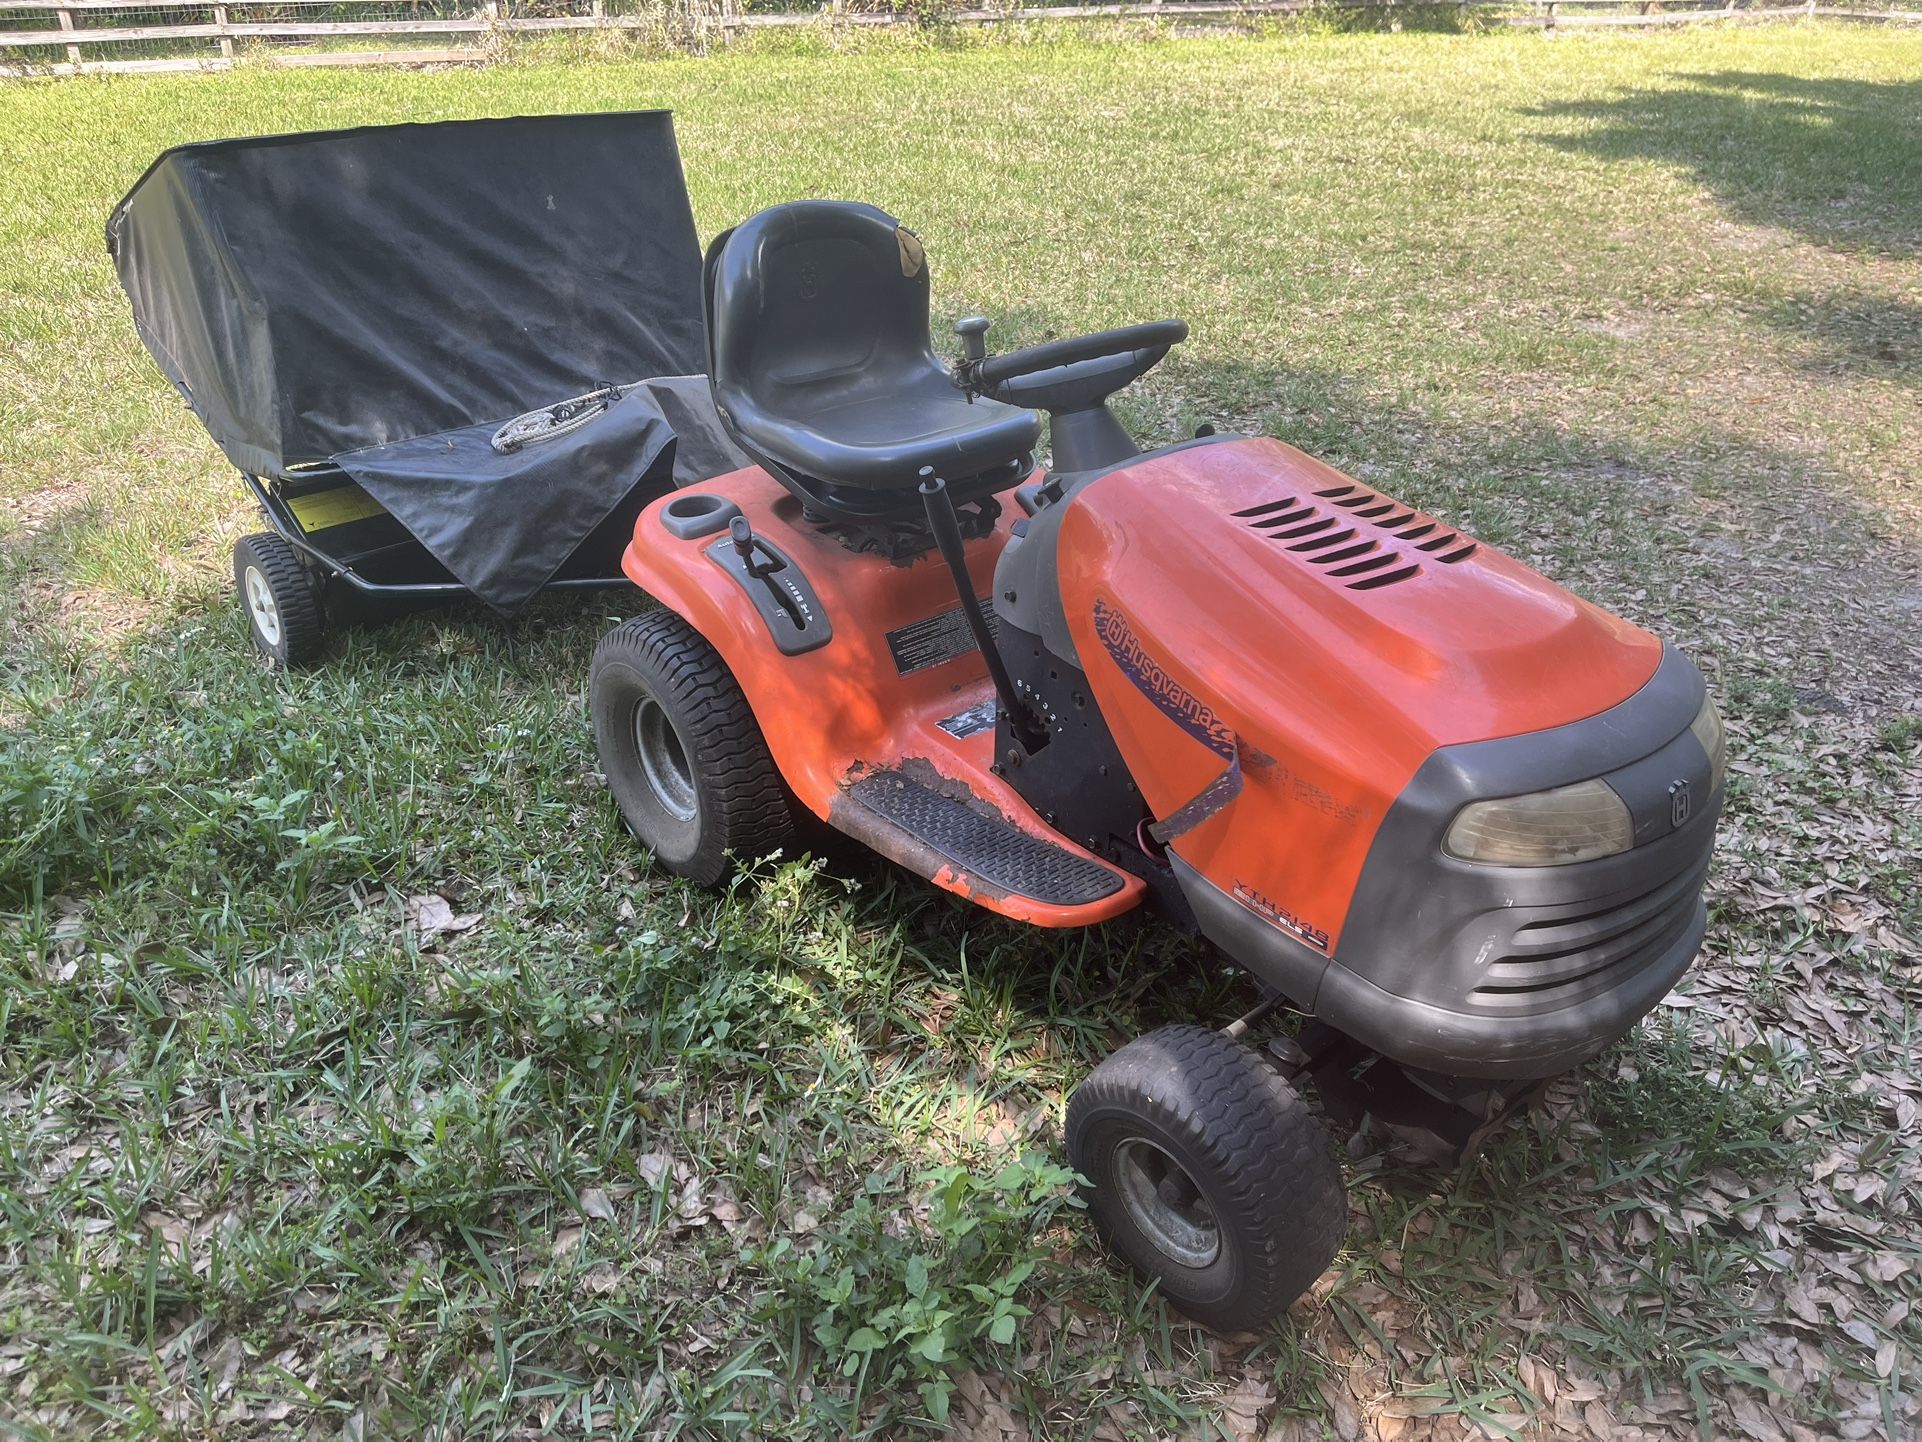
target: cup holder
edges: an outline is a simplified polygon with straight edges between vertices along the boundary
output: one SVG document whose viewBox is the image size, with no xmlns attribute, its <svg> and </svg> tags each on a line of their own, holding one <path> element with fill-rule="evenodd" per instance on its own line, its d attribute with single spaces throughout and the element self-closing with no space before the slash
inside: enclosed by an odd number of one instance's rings
<svg viewBox="0 0 1922 1442">
<path fill-rule="evenodd" d="M 662 508 L 659 518 L 663 528 L 679 539 L 696 539 L 725 530 L 733 518 L 741 514 L 739 506 L 726 498 L 706 493 L 693 492 L 677 495 Z"/>
</svg>

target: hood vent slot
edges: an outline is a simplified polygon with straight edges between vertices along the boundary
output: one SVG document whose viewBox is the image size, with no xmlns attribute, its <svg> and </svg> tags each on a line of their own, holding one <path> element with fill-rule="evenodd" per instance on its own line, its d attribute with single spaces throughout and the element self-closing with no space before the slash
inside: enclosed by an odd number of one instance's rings
<svg viewBox="0 0 1922 1442">
<path fill-rule="evenodd" d="M 1306 562 L 1321 567 L 1351 590 L 1370 590 L 1410 580 L 1421 573 L 1420 559 L 1453 565 L 1475 553 L 1479 544 L 1423 513 L 1353 482 L 1316 491 L 1311 498 L 1288 496 L 1235 510 L 1232 516 Z M 1370 538 L 1359 527 L 1364 522 L 1383 533 L 1383 541 Z M 1383 543 L 1390 539 L 1408 550 Z"/>
<path fill-rule="evenodd" d="M 1334 517 L 1319 516 L 1315 519 L 1269 532 L 1271 539 L 1289 540 L 1326 531 L 1337 525 L 1337 521 Z"/>
<path fill-rule="evenodd" d="M 1329 573 L 1338 577 L 1347 577 L 1377 570 L 1382 567 L 1393 563 L 1398 558 L 1395 552 L 1381 552 L 1346 565 L 1339 566 Z"/>
<path fill-rule="evenodd" d="M 1369 590 L 1393 584 L 1410 579 L 1419 574 L 1421 568 L 1413 563 L 1403 567 L 1348 582 L 1349 588 L 1357 590 Z"/>
<path fill-rule="evenodd" d="M 1334 566 L 1338 563 L 1365 555 L 1376 548 L 1376 543 L 1365 539 L 1357 544 L 1344 546 L 1338 550 L 1311 557 L 1318 564 Z M 1345 570 L 1334 570 L 1331 574 L 1339 575 L 1344 574 Z M 1394 553 L 1382 553 L 1387 557 Z"/>
<path fill-rule="evenodd" d="M 1290 497 L 1281 500 L 1254 505 L 1231 513 L 1235 518 L 1253 520 L 1296 506 L 1295 498 Z"/>
<path fill-rule="evenodd" d="M 1353 482 L 1316 491 L 1316 497 L 1347 510 L 1356 517 L 1365 519 L 1404 542 L 1417 543 L 1414 547 L 1444 564 L 1455 564 L 1473 554 L 1479 545 L 1466 536 L 1442 526 L 1431 517 Z"/>
<path fill-rule="evenodd" d="M 1331 546 L 1337 546 L 1352 540 L 1357 533 L 1352 527 L 1346 529 L 1312 537 L 1288 546 L 1289 551 L 1297 553 L 1306 553 L 1316 551 Z M 1321 562 L 1329 558 L 1310 555 L 1309 559 Z M 1326 525 L 1333 525 L 1334 521 L 1327 521 Z"/>
<path fill-rule="evenodd" d="M 1305 505 L 1292 507 L 1275 515 L 1251 521 L 1250 524 L 1257 529 L 1268 529 L 1296 524 L 1317 514 L 1315 507 Z"/>
</svg>

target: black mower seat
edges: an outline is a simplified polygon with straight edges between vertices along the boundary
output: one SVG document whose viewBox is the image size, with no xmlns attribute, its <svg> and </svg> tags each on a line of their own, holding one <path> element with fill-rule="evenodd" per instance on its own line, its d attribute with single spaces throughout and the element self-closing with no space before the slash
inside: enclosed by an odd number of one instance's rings
<svg viewBox="0 0 1922 1442">
<path fill-rule="evenodd" d="M 914 492 L 924 466 L 954 485 L 982 476 L 997 490 L 1025 478 L 1039 434 L 1040 420 L 1031 411 L 984 399 L 970 403 L 932 350 L 929 331 L 929 276 L 919 238 L 879 209 L 859 203 L 802 201 L 766 209 L 715 240 L 708 253 L 705 282 L 712 384 L 720 412 L 741 445 L 816 500 L 837 491 L 904 492 L 903 503 L 919 505 Z"/>
</svg>

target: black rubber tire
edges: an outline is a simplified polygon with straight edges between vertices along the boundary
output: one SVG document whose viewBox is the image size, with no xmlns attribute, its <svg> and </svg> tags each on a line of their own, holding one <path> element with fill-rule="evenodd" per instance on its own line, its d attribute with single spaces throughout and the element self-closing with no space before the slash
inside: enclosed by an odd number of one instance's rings
<svg viewBox="0 0 1922 1442">
<path fill-rule="evenodd" d="M 1346 1192 L 1328 1135 L 1300 1097 L 1274 1069 L 1244 1046 L 1204 1026 L 1163 1027 L 1126 1045 L 1100 1064 L 1076 1090 L 1067 1112 L 1066 1139 L 1071 1164 L 1088 1180 L 1083 1193 L 1098 1232 L 1140 1275 L 1159 1282 L 1162 1295 L 1188 1316 L 1217 1331 L 1255 1331 L 1281 1314 L 1321 1275 L 1335 1257 L 1347 1228 Z M 1145 1140 L 1181 1165 L 1212 1212 L 1220 1246 L 1210 1265 L 1197 1267 L 1166 1250 L 1137 1224 L 1118 1188 L 1117 1161 L 1124 1142 Z"/>
<path fill-rule="evenodd" d="M 255 647 L 274 663 L 287 668 L 301 668 L 314 662 L 321 655 L 324 627 L 321 605 L 312 579 L 295 548 L 273 533 L 254 533 L 236 542 L 233 554 L 233 571 L 237 595 Z M 249 571 L 260 576 L 271 598 L 278 635 L 270 635 L 253 607 L 249 585 Z"/>
<path fill-rule="evenodd" d="M 734 871 L 734 857 L 756 858 L 793 845 L 794 825 L 790 798 L 747 701 L 720 655 L 684 621 L 672 612 L 656 611 L 627 620 L 602 639 L 592 661 L 589 702 L 601 764 L 612 794 L 628 826 L 667 870 L 702 885 L 715 885 Z M 692 791 L 692 817 L 673 814 L 648 778 L 638 737 L 640 709 L 650 699 L 664 713 L 685 760 Z"/>
</svg>

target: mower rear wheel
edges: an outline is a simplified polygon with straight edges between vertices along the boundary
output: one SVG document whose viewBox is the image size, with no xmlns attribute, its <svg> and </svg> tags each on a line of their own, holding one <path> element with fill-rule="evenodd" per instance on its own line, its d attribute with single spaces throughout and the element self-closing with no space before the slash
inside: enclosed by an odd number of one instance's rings
<svg viewBox="0 0 1922 1442">
<path fill-rule="evenodd" d="M 289 668 L 301 668 L 317 659 L 322 647 L 323 621 L 319 599 L 307 569 L 292 545 L 273 533 L 256 533 L 243 538 L 235 544 L 233 561 L 236 589 L 255 647 L 276 664 Z"/>
<path fill-rule="evenodd" d="M 759 857 L 792 844 L 794 825 L 789 796 L 749 705 L 721 656 L 678 615 L 659 610 L 628 620 L 604 637 L 591 662 L 590 705 L 602 767 L 626 824 L 668 870 L 703 885 L 714 885 L 732 872 L 735 856 Z"/>
<path fill-rule="evenodd" d="M 1068 1108 L 1066 1131 L 1070 1161 L 1087 1180 L 1084 1194 L 1097 1231 L 1138 1273 L 1159 1283 L 1163 1296 L 1193 1319 L 1221 1331 L 1249 1331 L 1272 1321 L 1305 1291 L 1333 1260 L 1346 1231 L 1347 1206 L 1342 1177 L 1325 1131 L 1287 1082 L 1253 1052 L 1215 1030 L 1184 1024 L 1162 1028 L 1128 1044 L 1101 1063 L 1077 1089 Z"/>
</svg>

